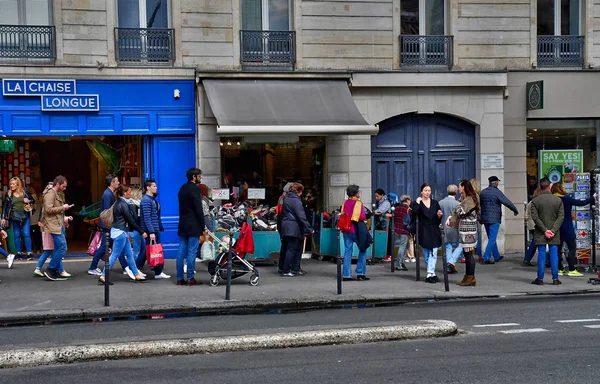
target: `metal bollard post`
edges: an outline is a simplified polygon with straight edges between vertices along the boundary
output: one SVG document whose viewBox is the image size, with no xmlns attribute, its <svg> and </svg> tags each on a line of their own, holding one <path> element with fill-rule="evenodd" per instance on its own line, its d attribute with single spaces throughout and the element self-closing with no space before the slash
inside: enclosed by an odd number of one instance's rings
<svg viewBox="0 0 600 384">
<path fill-rule="evenodd" d="M 416 259 L 416 281 L 420 281 L 420 261 L 419 248 L 418 244 L 419 240 L 418 230 L 419 226 L 419 219 L 417 214 L 416 221 L 416 229 L 415 236 L 413 244 L 414 251 L 414 255 Z"/>
<path fill-rule="evenodd" d="M 442 254 L 442 258 L 443 274 L 445 290 L 447 292 L 449 292 L 448 270 L 447 264 L 446 253 L 444 248 L 445 240 L 445 232 L 446 231 L 442 230 L 442 240 L 443 238 L 442 245 L 442 250 L 441 248 Z"/>
<path fill-rule="evenodd" d="M 338 248 L 336 264 L 337 270 L 337 294 L 340 295 L 342 294 L 342 260 L 340 240 L 341 235 L 339 230 L 337 230 L 337 248 Z"/>
<path fill-rule="evenodd" d="M 592 272 L 596 272 L 597 271 L 596 250 L 596 233 L 595 235 L 596 229 L 596 207 L 597 206 L 593 205 L 591 206 L 592 212 L 591 218 L 592 220 L 592 231 L 591 235 L 592 243 Z"/>
<path fill-rule="evenodd" d="M 392 216 L 391 220 L 390 218 L 391 236 L 391 251 L 392 249 L 391 256 L 391 272 L 395 272 L 395 262 L 396 256 L 394 251 L 395 243 L 395 223 L 394 216 L 395 208 L 393 205 L 391 208 Z"/>
<path fill-rule="evenodd" d="M 110 244 L 110 232 L 106 232 L 104 242 L 105 240 L 105 256 L 106 260 L 104 266 L 105 273 L 104 294 L 104 306 L 110 306 L 110 294 L 109 289 L 110 285 L 110 281 L 109 274 L 110 276 L 109 259 L 110 259 L 108 255 Z"/>
<path fill-rule="evenodd" d="M 528 219 L 526 218 L 527 206 L 527 202 L 524 202 L 524 227 L 524 254 L 527 254 L 528 246 Z"/>
<path fill-rule="evenodd" d="M 232 267 L 232 259 L 233 237 L 233 233 L 229 232 L 230 239 L 229 240 L 229 247 L 227 259 L 227 274 L 226 291 L 226 295 L 225 300 L 230 300 L 231 283 Z"/>
</svg>

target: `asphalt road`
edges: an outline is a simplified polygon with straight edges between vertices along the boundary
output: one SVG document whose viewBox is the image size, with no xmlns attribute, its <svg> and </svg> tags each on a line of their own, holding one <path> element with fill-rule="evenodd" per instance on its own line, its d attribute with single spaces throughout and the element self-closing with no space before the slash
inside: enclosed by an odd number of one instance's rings
<svg viewBox="0 0 600 384">
<path fill-rule="evenodd" d="M 272 332 L 276 329 L 368 324 L 384 321 L 426 319 L 444 319 L 456 322 L 463 331 L 459 336 L 449 338 L 369 344 L 170 357 L 85 363 L 61 366 L 9 369 L 0 371 L 0 383 L 77 383 L 92 380 L 102 383 L 165 383 L 177 380 L 187 380 L 199 383 L 229 383 L 245 381 L 260 383 L 468 383 L 600 383 L 600 308 L 598 296 L 562 296 L 548 299 L 436 303 L 407 305 L 396 307 L 333 310 L 277 315 L 229 316 L 98 323 L 6 328 L 0 330 L 1 349 L 21 348 L 40 344 L 101 342 L 155 337 L 157 333 L 163 338 L 221 334 Z"/>
</svg>

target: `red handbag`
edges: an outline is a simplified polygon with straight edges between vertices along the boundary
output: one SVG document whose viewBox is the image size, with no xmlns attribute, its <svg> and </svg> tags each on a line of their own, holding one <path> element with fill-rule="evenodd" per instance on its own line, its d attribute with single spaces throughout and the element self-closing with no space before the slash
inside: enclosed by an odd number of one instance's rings
<svg viewBox="0 0 600 384">
<path fill-rule="evenodd" d="M 154 267 L 160 265 L 164 265 L 164 252 L 162 244 L 158 244 L 153 240 L 150 245 L 147 245 L 146 250 L 147 263 L 149 267 Z"/>
</svg>

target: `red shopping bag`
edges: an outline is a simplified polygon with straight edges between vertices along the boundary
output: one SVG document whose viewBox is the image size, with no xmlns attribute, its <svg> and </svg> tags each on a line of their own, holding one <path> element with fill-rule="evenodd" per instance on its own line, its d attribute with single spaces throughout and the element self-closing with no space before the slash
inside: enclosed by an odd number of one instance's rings
<svg viewBox="0 0 600 384">
<path fill-rule="evenodd" d="M 102 232 L 97 230 L 94 234 L 87 250 L 87 254 L 94 256 L 101 243 L 102 239 Z"/>
<path fill-rule="evenodd" d="M 149 267 L 153 267 L 164 264 L 164 252 L 162 244 L 158 244 L 154 241 L 151 241 L 151 244 L 146 246 L 146 251 L 147 263 Z"/>
</svg>

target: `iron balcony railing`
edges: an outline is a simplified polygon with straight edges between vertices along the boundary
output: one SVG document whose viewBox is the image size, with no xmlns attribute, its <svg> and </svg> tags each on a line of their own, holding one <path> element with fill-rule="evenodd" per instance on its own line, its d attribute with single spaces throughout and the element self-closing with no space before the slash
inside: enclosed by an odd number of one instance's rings
<svg viewBox="0 0 600 384">
<path fill-rule="evenodd" d="M 584 36 L 567 35 L 563 36 L 547 35 L 542 36 L 538 36 L 537 50 L 538 50 L 537 59 L 537 63 L 539 67 L 562 67 L 566 66 L 583 67 L 584 59 Z"/>
<path fill-rule="evenodd" d="M 262 31 L 240 30 L 241 48 L 241 61 L 243 65 L 259 65 L 285 67 L 293 67 L 295 60 L 295 31 Z"/>
<path fill-rule="evenodd" d="M 174 33 L 174 29 L 150 28 L 115 28 L 116 59 L 119 63 L 144 64 L 171 64 L 174 60 L 175 54 Z"/>
<path fill-rule="evenodd" d="M 431 67 L 446 67 L 451 68 L 453 64 L 453 36 L 435 36 L 413 35 L 403 35 L 400 37 L 401 53 L 401 66 L 408 66 Z"/>
<path fill-rule="evenodd" d="M 0 25 L 0 58 L 17 59 L 40 59 L 51 60 L 55 59 L 55 26 L 50 26 Z"/>
</svg>

